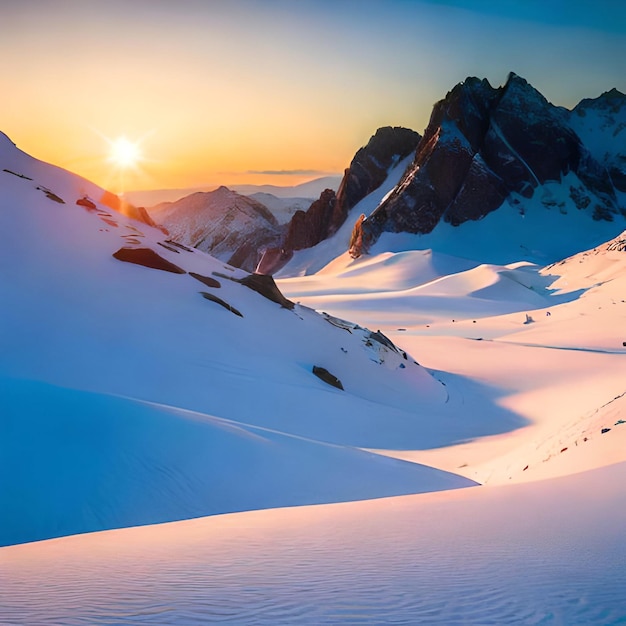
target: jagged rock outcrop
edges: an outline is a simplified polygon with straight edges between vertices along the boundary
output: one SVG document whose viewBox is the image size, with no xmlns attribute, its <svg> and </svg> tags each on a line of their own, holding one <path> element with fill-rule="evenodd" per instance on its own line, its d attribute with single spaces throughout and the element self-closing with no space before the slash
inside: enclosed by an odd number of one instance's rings
<svg viewBox="0 0 626 626">
<path fill-rule="evenodd" d="M 333 221 L 334 210 L 337 202 L 336 193 L 331 189 L 327 189 L 322 192 L 319 199 L 313 202 L 307 211 L 297 211 L 290 221 L 283 248 L 290 250 L 298 250 L 312 247 L 327 237 L 334 226 Z"/>
<path fill-rule="evenodd" d="M 222 186 L 215 191 L 194 193 L 177 201 L 160 204 L 150 210 L 154 219 L 168 230 L 173 240 L 209 253 L 230 264 L 250 272 L 255 270 L 264 250 L 281 245 L 283 236 L 283 230 L 269 210 L 259 202 Z"/>
<path fill-rule="evenodd" d="M 394 190 L 368 217 L 357 224 L 352 239 L 351 254 L 355 257 L 366 251 L 382 232 L 430 233 L 441 220 L 454 225 L 484 217 L 515 196 L 530 198 L 536 188 L 550 181 L 560 181 L 564 175 L 574 172 L 582 183 L 581 188 L 572 188 L 582 210 L 585 202 L 595 219 L 610 219 L 620 211 L 611 177 L 606 168 L 584 144 L 569 122 L 569 112 L 552 105 L 524 79 L 512 73 L 503 87 L 493 88 L 486 79 L 470 78 L 458 85 L 434 106 L 429 125 L 417 147 L 414 160 Z"/>
<path fill-rule="evenodd" d="M 366 196 L 379 187 L 387 177 L 390 169 L 400 161 L 414 152 L 421 138 L 420 134 L 410 129 L 402 127 L 382 127 L 371 137 L 367 145 L 358 150 L 345 173 L 337 193 L 336 213 L 334 221 L 340 226 L 345 220 L 350 209 Z"/>
<path fill-rule="evenodd" d="M 293 215 L 283 247 L 288 250 L 297 250 L 311 247 L 335 233 L 345 221 L 350 210 L 362 199 L 380 186 L 386 179 L 390 169 L 414 151 L 420 139 L 419 133 L 403 127 L 384 127 L 378 129 L 366 145 L 358 150 L 347 169 L 336 194 L 332 190 L 326 189 L 306 212 L 298 211 Z"/>
</svg>

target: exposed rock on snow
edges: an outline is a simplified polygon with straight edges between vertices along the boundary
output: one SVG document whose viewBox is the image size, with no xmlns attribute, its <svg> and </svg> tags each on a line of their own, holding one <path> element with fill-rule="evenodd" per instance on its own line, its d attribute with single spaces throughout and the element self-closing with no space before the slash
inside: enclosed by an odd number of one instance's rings
<svg viewBox="0 0 626 626">
<path fill-rule="evenodd" d="M 272 276 L 259 274 L 250 274 L 237 281 L 243 285 L 255 291 L 271 301 L 275 302 L 285 308 L 290 310 L 294 308 L 294 303 L 287 299 L 278 288 Z"/>
<path fill-rule="evenodd" d="M 340 380 L 326 369 L 322 367 L 317 366 L 313 366 L 312 370 L 313 374 L 319 378 L 324 382 L 330 385 L 343 391 L 344 388 Z"/>
<path fill-rule="evenodd" d="M 180 274 L 186 273 L 186 271 L 157 254 L 155 251 L 149 248 L 122 248 L 113 253 L 113 257 L 119 260 L 144 266 L 150 268 Z"/>
<path fill-rule="evenodd" d="M 95 210 L 96 208 L 96 204 L 91 200 L 87 197 L 80 197 L 76 202 L 77 205 L 82 206 L 88 209 Z"/>
<path fill-rule="evenodd" d="M 221 283 L 214 278 L 202 275 L 195 272 L 189 272 L 189 275 L 206 285 L 206 286 L 216 288 L 221 288 Z"/>
<path fill-rule="evenodd" d="M 231 312 L 240 317 L 244 317 L 242 313 L 234 307 L 219 297 L 209 293 L 205 292 L 200 292 L 201 295 L 206 299 L 210 301 L 218 304 L 226 309 Z"/>
</svg>

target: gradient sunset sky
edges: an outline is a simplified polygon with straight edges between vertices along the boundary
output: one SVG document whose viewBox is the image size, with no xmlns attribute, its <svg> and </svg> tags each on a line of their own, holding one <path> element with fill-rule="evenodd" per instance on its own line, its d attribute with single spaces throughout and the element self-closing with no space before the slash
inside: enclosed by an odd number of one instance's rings
<svg viewBox="0 0 626 626">
<path fill-rule="evenodd" d="M 342 173 L 356 151 L 382 125 L 402 125 L 423 132 L 435 101 L 469 75 L 487 77 L 494 87 L 504 83 L 510 70 L 524 77 L 555 104 L 571 107 L 584 97 L 595 97 L 613 87 L 626 92 L 626 3 L 621 0 L 446 0 L 3 0 L 0 6 L 0 128 L 25 152 L 76 172 L 111 190 L 196 187 L 249 182 L 293 184 L 331 173 Z M 108 159 L 108 141 L 121 136 L 140 143 L 145 158 L 136 170 L 121 173 Z"/>
</svg>

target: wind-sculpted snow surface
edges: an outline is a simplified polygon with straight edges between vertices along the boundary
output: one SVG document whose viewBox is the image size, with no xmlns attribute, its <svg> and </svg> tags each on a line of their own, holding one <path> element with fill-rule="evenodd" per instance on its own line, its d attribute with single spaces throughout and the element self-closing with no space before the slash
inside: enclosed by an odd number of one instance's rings
<svg viewBox="0 0 626 626">
<path fill-rule="evenodd" d="M 625 570 L 626 544 L 623 539 L 626 504 L 626 463 L 593 472 L 530 485 L 477 489 L 364 502 L 246 513 L 144 528 L 107 532 L 3 549 L 0 564 L 2 617 L 12 624 L 208 624 L 439 624 L 447 626 L 498 624 L 588 624 L 614 626 L 626 622 Z"/>
</svg>

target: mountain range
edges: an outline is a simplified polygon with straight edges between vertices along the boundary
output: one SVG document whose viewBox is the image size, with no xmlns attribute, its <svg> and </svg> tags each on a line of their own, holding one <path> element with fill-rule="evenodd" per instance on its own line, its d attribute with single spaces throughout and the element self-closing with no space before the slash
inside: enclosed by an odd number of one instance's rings
<svg viewBox="0 0 626 626">
<path fill-rule="evenodd" d="M 326 188 L 337 189 L 343 177 L 330 175 L 321 177 L 296 185 L 273 185 L 267 184 L 263 185 L 243 184 L 227 184 L 228 188 L 243 195 L 266 194 L 282 199 L 301 198 L 309 199 L 309 203 L 318 196 Z M 126 192 L 123 196 L 134 205 L 148 207 L 167 202 L 173 202 L 193 193 L 214 191 L 217 187 L 209 187 L 145 190 L 138 190 Z"/>
<path fill-rule="evenodd" d="M 406 233 L 423 236 L 413 240 L 412 247 L 438 247 L 437 239 L 445 239 L 442 250 L 464 246 L 463 241 L 475 233 L 470 225 L 496 212 L 506 225 L 480 228 L 486 255 L 496 261 L 506 260 L 494 250 L 506 248 L 525 259 L 548 262 L 598 243 L 622 230 L 626 208 L 626 96 L 614 89 L 594 99 L 584 99 L 572 111 L 551 104 L 525 80 L 512 72 L 503 87 L 493 88 L 486 79 L 469 78 L 457 85 L 434 108 L 425 135 L 403 128 L 381 127 L 355 155 L 336 192 L 326 188 L 307 210 L 296 210 L 289 223 L 269 235 L 266 221 L 259 215 L 256 233 L 252 223 L 240 226 L 232 221 L 232 231 L 241 231 L 239 255 L 229 249 L 230 256 L 221 256 L 218 247 L 212 252 L 224 259 L 239 265 L 250 271 L 258 267 L 269 274 L 280 270 L 295 251 L 310 248 L 333 236 L 348 221 L 354 228 L 347 240 L 342 230 L 342 243 L 355 258 L 369 250 L 383 233 Z M 535 232 L 546 211 L 557 229 L 567 234 L 573 222 L 585 222 L 586 239 L 580 241 L 546 240 Z M 165 224 L 184 245 L 196 245 L 201 236 L 183 235 L 170 218 Z M 372 194 L 385 187 L 386 193 L 372 205 Z M 439 234 L 449 225 L 455 227 L 453 234 Z M 398 163 L 403 168 L 400 177 L 397 173 Z"/>
</svg>

